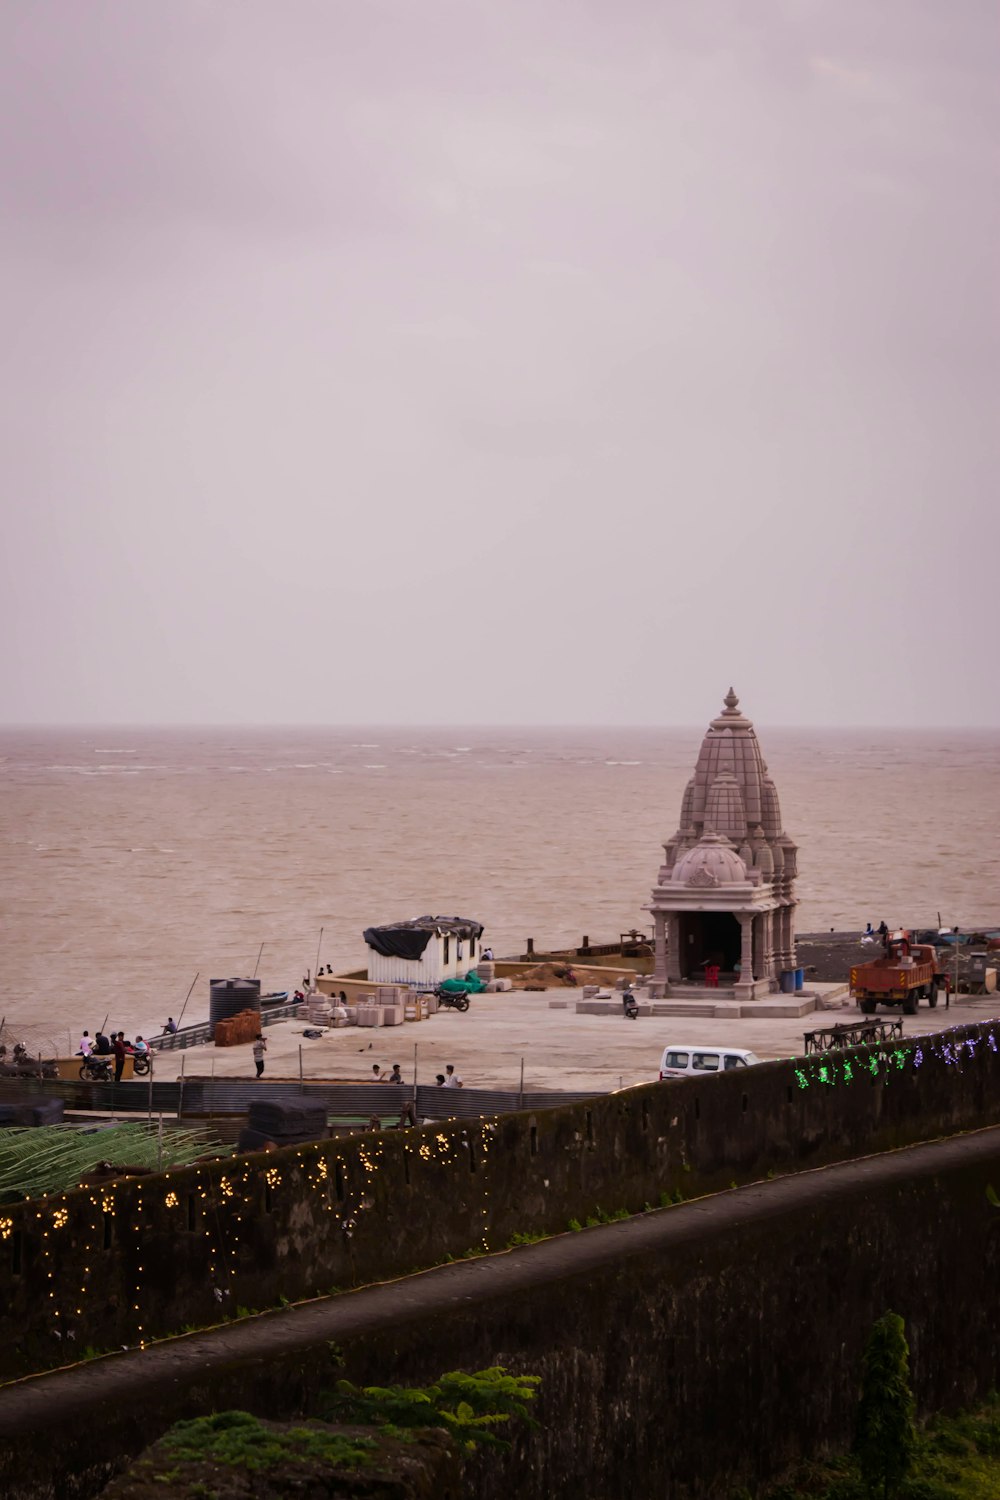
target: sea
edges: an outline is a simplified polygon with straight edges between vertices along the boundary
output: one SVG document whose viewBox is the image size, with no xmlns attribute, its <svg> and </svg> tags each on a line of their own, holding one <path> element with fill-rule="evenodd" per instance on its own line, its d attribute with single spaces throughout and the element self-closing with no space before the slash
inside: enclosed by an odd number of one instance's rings
<svg viewBox="0 0 1000 1500">
<path fill-rule="evenodd" d="M 633 927 L 648 930 L 646 904 L 704 732 L 703 728 L 116 728 L 0 730 L 0 1020 L 36 1045 L 62 1049 L 102 1023 L 149 1035 L 186 1005 L 185 1022 L 207 1018 L 210 979 L 258 974 L 265 990 L 293 989 L 318 962 L 335 970 L 364 967 L 364 928 L 429 913 L 477 918 L 496 954 L 521 953 L 530 936 L 538 947 L 613 940 Z M 800 846 L 799 930 L 863 929 L 866 923 L 998 925 L 1000 915 L 1000 731 L 757 728 L 777 788 L 786 830 Z"/>
</svg>

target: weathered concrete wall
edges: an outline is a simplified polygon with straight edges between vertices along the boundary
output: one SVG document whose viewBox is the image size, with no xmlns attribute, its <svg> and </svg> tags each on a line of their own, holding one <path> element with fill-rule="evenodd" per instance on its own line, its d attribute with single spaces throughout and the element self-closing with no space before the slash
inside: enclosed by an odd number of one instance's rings
<svg viewBox="0 0 1000 1500">
<path fill-rule="evenodd" d="M 860 1050 L 835 1061 L 776 1063 L 708 1079 L 653 1085 L 543 1113 L 361 1137 L 205 1165 L 154 1178 L 126 1180 L 33 1203 L 0 1208 L 0 1375 L 52 1366 L 86 1347 L 115 1348 L 237 1312 L 395 1276 L 479 1248 L 501 1248 L 517 1233 L 560 1230 L 600 1206 L 607 1211 L 659 1203 L 662 1194 L 691 1197 L 727 1186 L 991 1123 L 1000 1117 L 1000 1059 L 997 1038 L 987 1026 L 912 1041 L 897 1050 Z"/>
<path fill-rule="evenodd" d="M 986 1185 L 1000 1183 L 1000 1131 L 992 1130 L 753 1186 L 478 1261 L 462 1263 L 172 1344 L 0 1389 L 0 1493 L 14 1500 L 93 1496 L 111 1471 L 180 1416 L 237 1405 L 277 1418 L 308 1410 L 319 1387 L 342 1372 L 355 1381 L 422 1383 L 457 1365 L 471 1370 L 494 1362 L 542 1376 L 538 1429 L 519 1439 L 511 1456 L 477 1459 L 468 1492 L 484 1500 L 631 1500 L 635 1494 L 665 1494 L 673 1500 L 717 1500 L 780 1471 L 789 1462 L 850 1442 L 862 1348 L 875 1318 L 890 1307 L 904 1316 L 911 1345 L 912 1379 L 921 1412 L 970 1403 L 1000 1382 L 1000 1213 L 987 1202 Z M 343 1362 L 332 1368 L 331 1343 Z"/>
</svg>

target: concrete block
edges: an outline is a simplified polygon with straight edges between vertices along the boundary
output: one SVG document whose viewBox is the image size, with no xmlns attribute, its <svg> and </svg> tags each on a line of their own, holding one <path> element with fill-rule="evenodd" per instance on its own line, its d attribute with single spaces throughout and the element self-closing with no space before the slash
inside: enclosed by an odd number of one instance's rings
<svg viewBox="0 0 1000 1500">
<path fill-rule="evenodd" d="M 553 1009 L 568 1009 L 569 1002 L 565 999 L 556 999 L 548 1001 L 548 1008 Z"/>
</svg>

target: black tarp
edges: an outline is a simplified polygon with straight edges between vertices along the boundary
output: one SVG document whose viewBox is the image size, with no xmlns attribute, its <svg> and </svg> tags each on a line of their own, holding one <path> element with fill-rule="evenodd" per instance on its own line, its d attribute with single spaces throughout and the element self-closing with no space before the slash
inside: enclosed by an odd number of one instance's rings
<svg viewBox="0 0 1000 1500">
<path fill-rule="evenodd" d="M 426 917 L 411 921 L 366 929 L 363 934 L 365 944 L 383 956 L 399 957 L 406 960 L 417 961 L 421 958 L 431 937 L 436 933 L 448 934 L 461 938 L 478 940 L 483 931 L 483 925 L 467 919 L 438 917 Z"/>
</svg>

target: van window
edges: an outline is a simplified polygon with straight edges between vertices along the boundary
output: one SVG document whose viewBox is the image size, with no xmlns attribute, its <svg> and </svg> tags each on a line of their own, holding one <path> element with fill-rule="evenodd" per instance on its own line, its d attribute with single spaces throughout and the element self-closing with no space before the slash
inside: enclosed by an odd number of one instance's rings
<svg viewBox="0 0 1000 1500">
<path fill-rule="evenodd" d="M 719 1071 L 720 1059 L 718 1052 L 697 1052 L 693 1054 L 692 1068 L 696 1071 Z"/>
<path fill-rule="evenodd" d="M 741 1066 L 747 1066 L 745 1060 L 737 1055 L 730 1054 L 726 1054 L 724 1058 L 724 1070 L 731 1070 Z"/>
<path fill-rule="evenodd" d="M 665 1063 L 666 1068 L 671 1069 L 687 1069 L 689 1062 L 689 1053 L 680 1051 L 667 1052 Z"/>
</svg>

